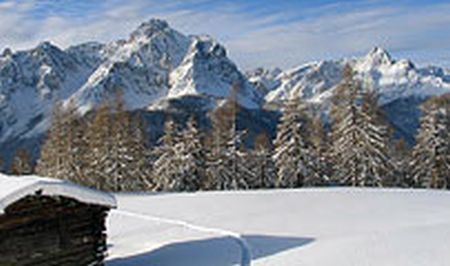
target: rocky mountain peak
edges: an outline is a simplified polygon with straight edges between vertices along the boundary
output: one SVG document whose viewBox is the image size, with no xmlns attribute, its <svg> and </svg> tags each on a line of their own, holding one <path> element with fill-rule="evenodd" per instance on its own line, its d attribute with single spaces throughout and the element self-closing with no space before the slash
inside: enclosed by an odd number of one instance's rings
<svg viewBox="0 0 450 266">
<path fill-rule="evenodd" d="M 138 26 L 138 28 L 131 33 L 131 39 L 135 39 L 141 37 L 146 37 L 148 38 L 153 36 L 159 34 L 170 31 L 173 31 L 170 27 L 167 21 L 159 19 L 151 19 L 145 22 L 144 22 Z"/>
<path fill-rule="evenodd" d="M 364 58 L 365 61 L 374 65 L 378 65 L 391 64 L 393 63 L 393 61 L 390 55 L 385 49 L 378 47 L 374 47 Z"/>
<path fill-rule="evenodd" d="M 192 45 L 195 52 L 202 56 L 226 57 L 227 55 L 226 49 L 212 38 L 209 36 L 196 36 L 194 37 L 193 38 L 193 43 Z"/>
<path fill-rule="evenodd" d="M 2 53 L 1 56 L 2 57 L 8 57 L 12 56 L 13 53 L 11 49 L 9 48 L 5 48 Z"/>
</svg>

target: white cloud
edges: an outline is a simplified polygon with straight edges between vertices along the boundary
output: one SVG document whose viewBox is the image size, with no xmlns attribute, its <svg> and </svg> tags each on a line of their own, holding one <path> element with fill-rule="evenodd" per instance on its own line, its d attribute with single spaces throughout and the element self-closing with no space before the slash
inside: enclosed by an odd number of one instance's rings
<svg viewBox="0 0 450 266">
<path fill-rule="evenodd" d="M 440 62 L 450 46 L 450 5 L 446 4 L 419 7 L 362 5 L 356 8 L 347 8 L 335 4 L 309 10 L 276 12 L 264 17 L 256 13 L 242 12 L 238 4 L 231 4 L 216 6 L 207 10 L 199 8 L 190 8 L 186 1 L 175 0 L 162 2 L 155 0 L 131 0 L 127 1 L 111 1 L 101 9 L 91 12 L 78 10 L 78 15 L 65 17 L 59 14 L 51 13 L 43 17 L 33 16 L 33 7 L 37 5 L 36 1 L 17 2 L 9 1 L 0 3 L 0 47 L 12 47 L 16 49 L 29 48 L 44 40 L 49 40 L 63 47 L 80 42 L 95 40 L 104 42 L 126 37 L 137 25 L 151 17 L 167 19 L 173 27 L 187 34 L 210 34 L 225 44 L 231 55 L 241 67 L 248 68 L 261 65 L 286 67 L 296 65 L 308 60 L 339 57 L 364 53 L 377 44 L 387 48 L 394 53 L 414 57 L 415 53 L 428 56 L 418 56 L 419 61 Z M 193 5 L 208 1 L 204 0 L 190 0 Z M 302 11 L 303 19 L 294 19 L 299 16 Z"/>
</svg>

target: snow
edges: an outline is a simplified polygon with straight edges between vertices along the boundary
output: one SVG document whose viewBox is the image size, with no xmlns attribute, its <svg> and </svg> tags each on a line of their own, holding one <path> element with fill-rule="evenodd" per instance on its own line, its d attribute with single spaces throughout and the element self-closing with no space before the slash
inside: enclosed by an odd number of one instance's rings
<svg viewBox="0 0 450 266">
<path fill-rule="evenodd" d="M 288 265 L 317 266 L 327 265 L 344 266 L 360 265 L 371 266 L 390 265 L 435 266 L 448 265 L 450 240 L 450 192 L 419 190 L 330 188 L 326 189 L 275 190 L 265 191 L 211 192 L 170 194 L 117 194 L 119 208 L 112 211 L 108 221 L 109 254 L 107 265 L 209 266 L 246 265 L 245 256 L 251 256 L 251 265 L 270 266 Z"/>
<path fill-rule="evenodd" d="M 73 184 L 62 180 L 32 176 L 7 176 L 0 173 L 0 213 L 2 215 L 7 207 L 17 201 L 29 195 L 32 195 L 38 192 L 43 195 L 52 196 L 62 196 L 75 199 L 83 203 L 94 204 L 113 208 L 116 207 L 116 201 L 113 195 L 102 192 L 100 192 Z"/>
</svg>

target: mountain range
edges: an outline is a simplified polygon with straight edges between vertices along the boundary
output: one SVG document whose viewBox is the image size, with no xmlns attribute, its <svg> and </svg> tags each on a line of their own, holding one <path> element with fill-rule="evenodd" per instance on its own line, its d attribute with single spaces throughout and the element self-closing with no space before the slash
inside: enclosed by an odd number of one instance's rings
<svg viewBox="0 0 450 266">
<path fill-rule="evenodd" d="M 56 102 L 73 105 L 82 114 L 86 114 L 117 91 L 122 91 L 127 108 L 134 111 L 153 112 L 179 112 L 192 110 L 203 113 L 214 107 L 217 102 L 230 94 L 230 87 L 238 88 L 237 99 L 251 117 L 243 120 L 251 128 L 254 123 L 260 131 L 267 127 L 273 131 L 281 101 L 293 98 L 301 98 L 312 104 L 326 106 L 334 88 L 340 82 L 344 65 L 350 64 L 363 82 L 380 93 L 380 103 L 399 134 L 412 142 L 419 115 L 417 105 L 430 96 L 450 92 L 450 71 L 440 67 L 432 66 L 421 68 L 408 60 L 395 60 L 382 48 L 374 48 L 364 57 L 311 62 L 289 70 L 259 68 L 245 73 L 228 57 L 225 47 L 209 36 L 187 36 L 171 28 L 165 20 L 152 19 L 143 23 L 124 40 L 118 40 L 106 44 L 93 42 L 76 45 L 62 49 L 48 42 L 43 42 L 33 49 L 15 52 L 6 48 L 0 56 L 0 151 L 7 157 L 19 146 L 26 146 L 37 153 L 39 141 L 49 127 L 53 107 Z"/>
</svg>

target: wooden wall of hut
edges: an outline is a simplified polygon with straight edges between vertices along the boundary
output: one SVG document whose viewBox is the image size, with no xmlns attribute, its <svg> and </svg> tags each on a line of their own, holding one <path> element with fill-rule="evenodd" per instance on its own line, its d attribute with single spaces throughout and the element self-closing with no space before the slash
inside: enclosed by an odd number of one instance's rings
<svg viewBox="0 0 450 266">
<path fill-rule="evenodd" d="M 0 266 L 20 266 L 24 265 L 43 266 L 67 266 L 102 265 L 106 252 L 106 235 L 105 220 L 109 209 L 102 206 L 84 204 L 72 199 L 61 197 L 52 197 L 36 195 L 28 196 L 7 207 L 4 214 L 0 216 Z"/>
</svg>

